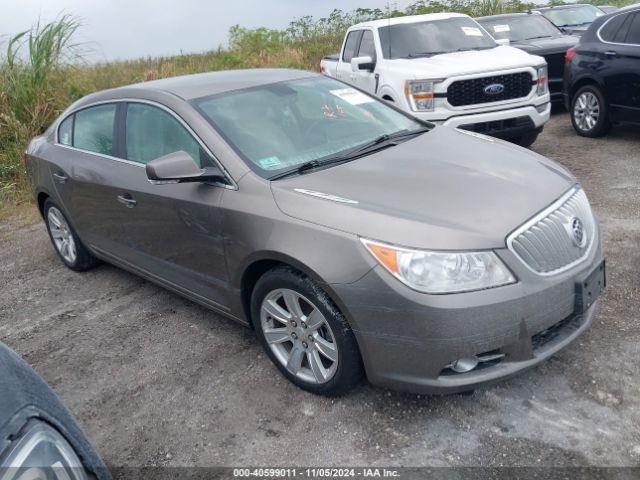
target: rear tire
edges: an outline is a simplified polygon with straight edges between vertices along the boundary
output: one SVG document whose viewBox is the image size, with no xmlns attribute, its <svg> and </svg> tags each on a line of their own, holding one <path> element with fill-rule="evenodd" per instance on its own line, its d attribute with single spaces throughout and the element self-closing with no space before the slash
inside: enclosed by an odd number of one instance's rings
<svg viewBox="0 0 640 480">
<path fill-rule="evenodd" d="M 43 210 L 45 223 L 54 249 L 64 264 L 69 268 L 75 271 L 84 271 L 93 268 L 101 262 L 89 252 L 80 240 L 77 234 L 59 207 L 48 198 L 45 202 Z"/>
<path fill-rule="evenodd" d="M 604 96 L 598 87 L 594 85 L 581 86 L 572 97 L 570 112 L 572 124 L 577 134 L 581 136 L 593 138 L 604 135 L 609 130 L 610 126 L 608 107 Z"/>
<path fill-rule="evenodd" d="M 297 386 L 312 393 L 329 396 L 342 395 L 361 382 L 363 375 L 362 361 L 354 335 L 345 318 L 325 292 L 309 278 L 289 267 L 278 267 L 267 272 L 258 281 L 251 295 L 251 317 L 256 333 L 268 356 L 284 376 Z"/>
</svg>

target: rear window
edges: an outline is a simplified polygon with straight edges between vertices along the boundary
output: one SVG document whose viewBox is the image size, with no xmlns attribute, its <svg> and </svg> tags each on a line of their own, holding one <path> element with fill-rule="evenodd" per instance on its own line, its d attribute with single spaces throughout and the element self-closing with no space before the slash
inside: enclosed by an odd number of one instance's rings
<svg viewBox="0 0 640 480">
<path fill-rule="evenodd" d="M 625 21 L 629 19 L 629 15 L 622 14 L 614 17 L 607 21 L 600 31 L 601 40 L 609 42 L 614 42 L 621 41 L 620 39 L 624 40 L 628 26 L 622 30 L 621 27 L 627 22 Z M 620 31 L 624 31 L 624 33 Z"/>
<path fill-rule="evenodd" d="M 113 155 L 113 143 L 114 123 L 116 112 L 116 104 L 108 104 L 87 108 L 75 113 L 75 119 L 73 135 L 73 146 L 77 148 L 97 153 L 108 155 Z"/>
<path fill-rule="evenodd" d="M 633 17 L 633 19 L 626 37 L 625 43 L 637 45 L 640 45 L 640 16 L 637 12 Z"/>
</svg>

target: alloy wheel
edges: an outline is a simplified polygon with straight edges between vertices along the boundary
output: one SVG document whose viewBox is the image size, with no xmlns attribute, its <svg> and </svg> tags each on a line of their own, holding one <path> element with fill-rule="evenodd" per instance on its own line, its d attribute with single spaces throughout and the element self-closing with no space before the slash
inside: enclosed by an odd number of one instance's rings
<svg viewBox="0 0 640 480">
<path fill-rule="evenodd" d="M 290 373 L 307 382 L 317 384 L 326 383 L 335 375 L 339 360 L 338 349 L 335 337 L 324 315 L 309 299 L 293 290 L 284 288 L 271 291 L 265 297 L 261 305 L 261 327 L 268 346 L 278 360 Z"/>
<path fill-rule="evenodd" d="M 63 258 L 66 261 L 70 264 L 74 264 L 77 257 L 77 252 L 75 242 L 70 228 L 63 214 L 55 207 L 49 207 L 47 215 L 47 221 L 53 242 L 56 249 Z"/>
<path fill-rule="evenodd" d="M 589 91 L 584 91 L 577 99 L 574 105 L 574 109 L 573 113 L 576 124 L 579 129 L 586 132 L 594 128 L 597 123 L 600 116 L 600 106 L 599 101 L 595 94 Z"/>
</svg>

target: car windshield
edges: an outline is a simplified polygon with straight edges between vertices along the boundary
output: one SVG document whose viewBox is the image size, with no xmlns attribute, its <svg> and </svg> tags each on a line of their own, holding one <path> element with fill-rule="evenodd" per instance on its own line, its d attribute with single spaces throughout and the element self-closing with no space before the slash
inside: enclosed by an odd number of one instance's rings
<svg viewBox="0 0 640 480">
<path fill-rule="evenodd" d="M 402 132 L 422 131 L 426 125 L 401 113 L 375 98 L 335 80 L 319 76 L 310 78 L 274 83 L 197 99 L 192 102 L 197 108 L 253 170 L 265 178 L 270 178 L 307 163 L 335 157 L 386 136 Z"/>
<path fill-rule="evenodd" d="M 489 49 L 497 46 L 494 40 L 473 20 L 467 17 L 452 17 L 447 19 L 410 23 L 398 24 L 379 28 L 381 47 L 384 58 L 391 59 L 420 57 L 460 51 Z"/>
<path fill-rule="evenodd" d="M 605 13 L 593 5 L 583 5 L 579 6 L 565 8 L 551 9 L 542 11 L 543 15 L 556 25 L 560 27 L 577 26 L 590 24 L 592 22 L 599 16 L 605 15 Z"/>
<path fill-rule="evenodd" d="M 502 17 L 482 19 L 478 22 L 496 39 L 507 39 L 511 42 L 515 43 L 523 41 L 544 38 L 554 38 L 562 36 L 562 32 L 546 19 L 539 15 L 524 15 L 515 17 Z"/>
</svg>

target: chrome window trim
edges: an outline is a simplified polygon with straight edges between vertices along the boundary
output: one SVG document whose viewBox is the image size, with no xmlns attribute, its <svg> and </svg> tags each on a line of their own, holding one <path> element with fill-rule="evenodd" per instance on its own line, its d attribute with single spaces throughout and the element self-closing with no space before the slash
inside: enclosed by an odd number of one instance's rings
<svg viewBox="0 0 640 480">
<path fill-rule="evenodd" d="M 237 184 L 223 165 L 187 123 L 174 111 L 162 104 L 151 100 L 131 98 L 122 98 L 120 99 L 105 100 L 91 103 L 77 108 L 69 112 L 63 117 L 59 119 L 55 127 L 55 133 L 54 144 L 57 146 L 80 152 L 87 153 L 141 168 L 145 168 L 145 164 L 113 156 L 78 148 L 73 146 L 61 144 L 59 141 L 59 129 L 61 124 L 68 118 L 78 112 L 93 107 L 108 104 L 131 103 L 139 103 L 151 105 L 165 111 L 175 118 L 187 131 L 207 154 L 211 157 L 224 174 L 229 184 L 215 182 L 215 185 L 225 188 L 234 190 L 238 190 Z"/>
<path fill-rule="evenodd" d="M 596 33 L 597 38 L 603 43 L 611 45 L 630 46 L 635 46 L 640 47 L 640 44 L 630 43 L 612 42 L 604 40 L 601 35 L 601 30 L 612 20 L 616 17 L 626 14 L 631 14 L 640 15 L 640 10 L 631 10 L 625 11 L 618 12 L 614 15 L 613 15 L 602 24 L 598 29 Z"/>
<path fill-rule="evenodd" d="M 594 234 L 590 237 L 590 242 L 583 255 L 572 262 L 557 269 L 546 272 L 540 272 L 534 269 L 518 254 L 513 246 L 513 241 L 522 233 L 558 209 L 583 188 L 577 183 L 557 200 L 508 235 L 506 242 L 508 248 L 523 265 L 531 272 L 537 275 L 545 277 L 556 275 L 566 271 L 583 262 L 589 255 L 595 243 L 595 239 L 598 234 L 595 217 L 591 209 L 594 225 Z"/>
</svg>

